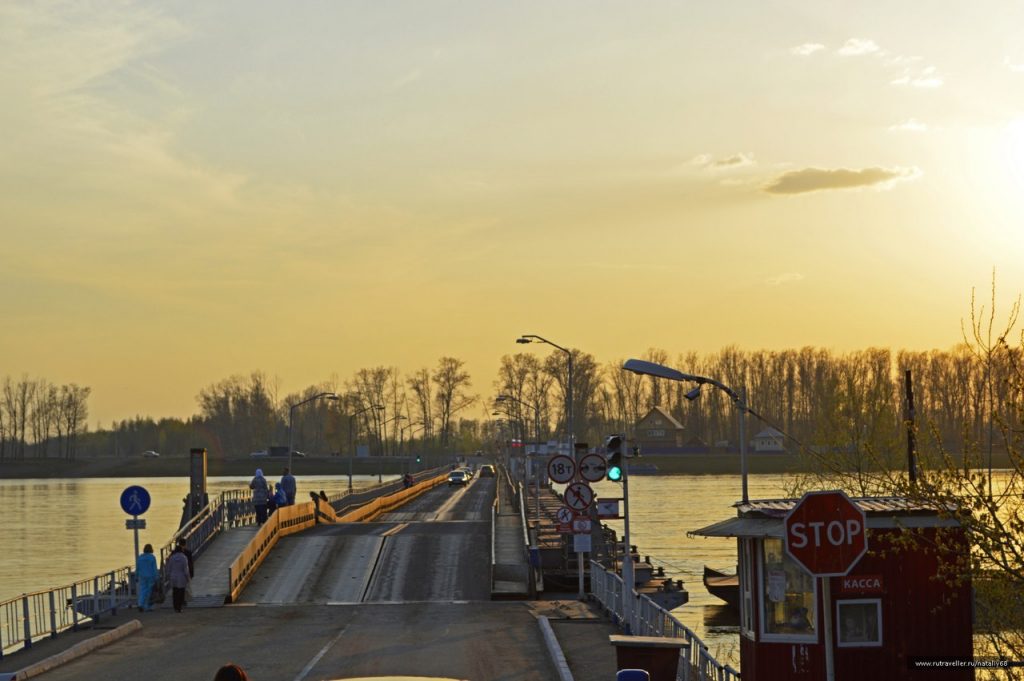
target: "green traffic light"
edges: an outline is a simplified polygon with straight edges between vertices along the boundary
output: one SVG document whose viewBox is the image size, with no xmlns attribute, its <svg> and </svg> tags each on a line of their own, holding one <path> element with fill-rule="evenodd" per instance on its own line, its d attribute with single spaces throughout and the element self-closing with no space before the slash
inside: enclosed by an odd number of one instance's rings
<svg viewBox="0 0 1024 681">
<path fill-rule="evenodd" d="M 622 480 L 622 467 L 615 465 L 613 465 L 608 468 L 607 473 L 607 479 L 611 481 L 618 482 Z"/>
</svg>

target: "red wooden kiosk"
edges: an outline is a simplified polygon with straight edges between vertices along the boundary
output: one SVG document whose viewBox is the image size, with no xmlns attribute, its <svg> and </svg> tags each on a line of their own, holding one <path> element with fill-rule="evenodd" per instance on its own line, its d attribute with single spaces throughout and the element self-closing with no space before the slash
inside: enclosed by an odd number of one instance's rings
<svg viewBox="0 0 1024 681">
<path fill-rule="evenodd" d="M 826 664 L 834 669 L 834 681 L 918 679 L 937 678 L 966 681 L 975 677 L 971 667 L 915 668 L 915 660 L 969 660 L 972 656 L 972 602 L 969 576 L 951 585 L 937 577 L 947 554 L 930 548 L 937 537 L 961 557 L 970 550 L 960 524 L 938 509 L 899 498 L 868 497 L 849 500 L 866 521 L 867 552 L 849 557 L 849 572 L 822 568 L 818 573 L 840 575 L 816 578 L 792 555 L 808 560 L 787 546 L 787 520 L 802 501 L 797 499 L 757 500 L 736 503 L 737 516 L 690 533 L 708 537 L 734 537 L 738 540 L 740 608 L 740 659 L 743 681 L 771 681 L 785 679 L 815 681 L 827 679 Z M 856 529 L 857 520 L 848 516 L 833 523 L 835 545 L 845 544 L 842 528 Z M 797 537 L 811 537 L 811 530 L 828 539 L 829 525 L 798 529 Z M 827 652 L 825 640 L 832 641 Z"/>
</svg>

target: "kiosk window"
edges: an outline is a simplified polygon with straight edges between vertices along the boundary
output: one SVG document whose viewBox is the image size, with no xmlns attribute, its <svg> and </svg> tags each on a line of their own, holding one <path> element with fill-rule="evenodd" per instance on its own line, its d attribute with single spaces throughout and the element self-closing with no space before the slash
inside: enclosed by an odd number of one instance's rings
<svg viewBox="0 0 1024 681">
<path fill-rule="evenodd" d="M 754 539 L 748 538 L 739 538 L 739 558 L 741 598 L 740 607 L 740 616 L 741 633 L 754 640 L 753 599 L 752 595 L 754 570 L 753 551 Z"/>
<path fill-rule="evenodd" d="M 881 608 L 881 599 L 858 599 L 854 600 L 837 601 L 836 605 L 837 637 L 837 646 L 842 647 L 876 647 L 882 645 Z"/>
<path fill-rule="evenodd" d="M 762 542 L 761 581 L 763 633 L 767 636 L 777 636 L 783 640 L 817 640 L 816 626 L 816 580 L 808 574 L 785 553 L 782 539 L 767 537 Z"/>
</svg>

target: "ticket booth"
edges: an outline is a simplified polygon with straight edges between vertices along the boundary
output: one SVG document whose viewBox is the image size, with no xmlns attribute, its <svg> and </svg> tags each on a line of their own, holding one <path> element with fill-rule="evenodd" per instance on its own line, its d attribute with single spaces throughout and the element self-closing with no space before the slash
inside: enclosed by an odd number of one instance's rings
<svg viewBox="0 0 1024 681">
<path fill-rule="evenodd" d="M 902 498 L 868 498 L 849 499 L 865 516 L 867 551 L 858 557 L 844 576 L 814 577 L 787 552 L 785 521 L 800 499 L 758 500 L 736 503 L 737 516 L 694 531 L 693 535 L 737 539 L 740 613 L 740 662 L 743 681 L 772 681 L 784 679 L 815 681 L 826 679 L 826 665 L 833 667 L 835 681 L 917 679 L 943 678 L 967 681 L 975 677 L 970 667 L 947 667 L 939 671 L 914 665 L 929 661 L 971 660 L 972 654 L 972 597 L 969 576 L 951 584 L 942 576 L 968 555 L 969 545 L 959 523 L 933 509 Z M 935 542 L 940 542 L 945 551 L 934 551 Z M 832 644 L 826 652 L 826 632 Z"/>
</svg>

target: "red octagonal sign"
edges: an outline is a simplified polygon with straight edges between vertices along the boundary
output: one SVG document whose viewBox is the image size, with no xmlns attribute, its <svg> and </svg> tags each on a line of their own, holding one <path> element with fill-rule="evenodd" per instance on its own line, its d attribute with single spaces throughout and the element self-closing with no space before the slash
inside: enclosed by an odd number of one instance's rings
<svg viewBox="0 0 1024 681">
<path fill-rule="evenodd" d="M 844 492 L 837 491 L 807 492 L 785 518 L 785 547 L 788 554 L 814 576 L 842 576 L 847 574 L 866 552 L 867 547 L 865 514 Z"/>
</svg>

